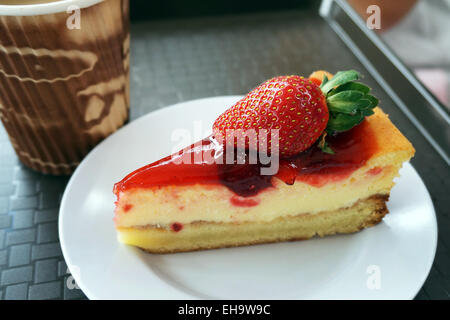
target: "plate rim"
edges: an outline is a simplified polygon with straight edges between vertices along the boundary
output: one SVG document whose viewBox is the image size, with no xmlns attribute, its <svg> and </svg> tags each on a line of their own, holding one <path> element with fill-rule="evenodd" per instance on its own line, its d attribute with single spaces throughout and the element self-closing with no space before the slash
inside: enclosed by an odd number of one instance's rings
<svg viewBox="0 0 450 320">
<path fill-rule="evenodd" d="M 241 95 L 225 95 L 221 96 L 217 96 L 205 97 L 197 99 L 188 100 L 165 106 L 147 113 L 129 122 L 104 139 L 91 150 L 82 160 L 71 176 L 65 188 L 62 196 L 58 213 L 58 234 L 62 253 L 68 269 L 74 266 L 69 256 L 66 242 L 63 230 L 64 212 L 68 202 L 68 190 L 70 190 L 77 176 L 89 160 L 99 149 L 116 135 L 126 130 L 129 130 L 129 127 L 161 113 L 170 112 L 175 109 L 182 108 L 184 104 L 199 102 L 203 100 L 222 99 L 238 100 L 244 96 Z M 433 201 L 424 181 L 412 164 L 408 161 L 403 164 L 403 169 L 408 165 L 418 177 L 425 188 L 430 207 L 433 213 L 432 218 L 432 223 L 434 232 L 433 243 L 433 249 L 431 263 L 429 264 L 427 272 L 423 274 L 415 291 L 408 299 L 414 299 L 428 278 L 436 257 L 438 238 L 437 216 Z M 81 280 L 76 273 L 71 274 L 78 286 L 87 297 L 89 299 L 95 300 L 103 298 L 96 297 Z M 363 301 L 368 298 L 362 298 Z M 194 297 L 191 299 L 198 299 Z"/>
</svg>

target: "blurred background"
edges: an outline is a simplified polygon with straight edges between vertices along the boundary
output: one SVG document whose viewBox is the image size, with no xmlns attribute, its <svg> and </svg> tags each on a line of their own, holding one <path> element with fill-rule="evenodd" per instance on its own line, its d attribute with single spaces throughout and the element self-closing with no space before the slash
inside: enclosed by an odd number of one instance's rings
<svg viewBox="0 0 450 320">
<path fill-rule="evenodd" d="M 450 108 L 449 90 L 450 86 L 450 0 L 348 0 L 348 2 L 364 20 L 368 18 L 367 8 L 371 5 L 378 5 L 381 10 L 381 29 L 375 30 L 385 42 L 415 74 L 420 80 L 436 97 L 441 103 Z M 217 16 L 233 14 L 242 14 L 254 12 L 268 12 L 305 9 L 319 6 L 321 0 L 288 0 L 284 1 L 256 0 L 241 1 L 237 0 L 221 1 L 209 1 L 207 5 L 202 1 L 166 0 L 155 0 L 151 1 L 133 0 L 131 8 L 131 21 L 160 20 L 179 18 L 192 18 L 206 16 Z"/>
<path fill-rule="evenodd" d="M 381 10 L 381 28 L 378 32 L 380 36 L 423 83 L 438 99 L 441 103 L 450 108 L 449 96 L 450 80 L 450 0 L 401 0 L 393 1 L 383 0 L 379 1 L 369 0 L 349 0 L 349 2 L 365 20 L 369 15 L 365 9 L 373 3 L 379 5 Z"/>
</svg>

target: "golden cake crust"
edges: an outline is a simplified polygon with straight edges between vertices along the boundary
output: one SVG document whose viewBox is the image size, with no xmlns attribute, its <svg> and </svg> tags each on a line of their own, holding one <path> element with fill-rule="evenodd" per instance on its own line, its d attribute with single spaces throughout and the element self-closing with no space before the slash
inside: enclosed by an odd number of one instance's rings
<svg viewBox="0 0 450 320">
<path fill-rule="evenodd" d="M 370 125 L 375 133 L 374 137 L 378 146 L 376 153 L 371 157 L 375 157 L 379 155 L 394 152 L 402 151 L 407 153 L 410 158 L 414 155 L 415 151 L 414 147 L 412 145 L 396 127 L 390 120 L 388 115 L 382 111 L 383 110 L 377 106 L 374 110 L 375 113 L 371 116 L 365 119 Z"/>
</svg>

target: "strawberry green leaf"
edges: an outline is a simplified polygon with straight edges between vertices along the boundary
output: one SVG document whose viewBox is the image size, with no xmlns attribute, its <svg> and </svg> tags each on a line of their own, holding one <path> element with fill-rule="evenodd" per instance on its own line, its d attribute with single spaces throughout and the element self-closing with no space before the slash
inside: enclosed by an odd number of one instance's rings
<svg viewBox="0 0 450 320">
<path fill-rule="evenodd" d="M 354 90 L 359 91 L 365 94 L 367 94 L 370 92 L 370 88 L 363 84 L 358 82 L 351 82 L 344 84 L 335 88 L 329 92 L 327 96 L 331 96 L 337 93 L 348 90 Z"/>
<path fill-rule="evenodd" d="M 327 97 L 327 104 L 329 109 L 332 113 L 336 113 L 340 112 L 350 114 L 355 114 L 360 106 L 360 100 L 364 97 L 364 93 L 354 90 L 346 90 L 348 91 L 343 91 L 331 96 L 332 97 Z M 367 100 L 369 106 L 370 102 Z"/>
<path fill-rule="evenodd" d="M 379 100 L 375 97 L 371 95 L 367 95 L 366 94 L 365 99 L 367 99 L 371 101 L 371 108 L 376 108 L 374 107 L 378 106 Z"/>
<path fill-rule="evenodd" d="M 328 92 L 334 88 L 356 80 L 358 80 L 359 76 L 358 72 L 354 70 L 349 70 L 347 71 L 340 71 L 335 74 L 332 79 L 327 81 L 326 83 L 322 83 L 321 88 L 322 92 L 327 96 Z"/>
<path fill-rule="evenodd" d="M 372 109 L 368 109 L 366 110 L 362 110 L 362 112 L 364 116 L 365 117 L 370 116 L 374 114 L 374 111 Z"/>
<path fill-rule="evenodd" d="M 363 97 L 363 98 L 357 101 L 356 104 L 357 109 L 364 110 L 371 108 L 371 106 L 372 102 L 368 99 L 365 98 L 367 97 Z"/>
<path fill-rule="evenodd" d="M 327 76 L 325 74 L 324 77 L 322 81 L 321 86 L 325 85 L 329 80 Z"/>
<path fill-rule="evenodd" d="M 328 133 L 333 134 L 349 130 L 363 121 L 366 116 L 370 116 L 374 113 L 373 109 L 378 105 L 378 99 L 370 94 L 370 88 L 362 83 L 356 81 L 359 77 L 359 73 L 353 70 L 337 72 L 334 77 L 322 83 L 321 90 L 325 95 L 327 104 L 329 111 L 329 119 L 326 130 Z M 325 141 L 323 141 L 322 146 L 325 146 Z"/>
<path fill-rule="evenodd" d="M 363 113 L 359 111 L 359 112 L 354 115 L 351 115 L 343 113 L 339 113 L 336 115 L 330 118 L 328 122 L 327 129 L 326 129 L 330 134 L 334 134 L 340 132 L 348 131 L 349 130 L 363 121 L 364 117 Z"/>
</svg>

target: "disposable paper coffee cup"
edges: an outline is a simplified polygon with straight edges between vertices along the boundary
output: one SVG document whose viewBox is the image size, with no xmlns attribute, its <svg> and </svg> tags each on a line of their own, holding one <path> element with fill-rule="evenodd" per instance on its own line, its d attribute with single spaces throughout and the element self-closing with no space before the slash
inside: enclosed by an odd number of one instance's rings
<svg viewBox="0 0 450 320">
<path fill-rule="evenodd" d="M 41 0 L 17 0 L 18 5 L 4 5 L 8 0 L 0 0 L 0 116 L 19 159 L 27 166 L 40 172 L 54 174 L 70 174 L 94 145 L 123 125 L 128 118 L 129 108 L 129 0 L 63 0 L 50 2 Z M 38 4 L 22 4 L 29 2 L 41 2 Z"/>
</svg>

